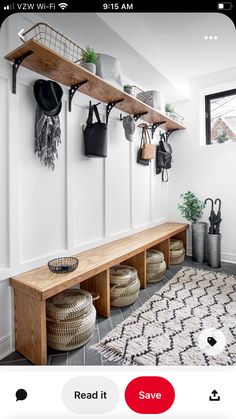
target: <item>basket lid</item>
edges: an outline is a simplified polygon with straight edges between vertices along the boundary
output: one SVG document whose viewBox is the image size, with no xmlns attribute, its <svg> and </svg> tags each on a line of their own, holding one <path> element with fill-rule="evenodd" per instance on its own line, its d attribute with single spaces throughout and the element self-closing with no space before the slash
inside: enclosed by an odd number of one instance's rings
<svg viewBox="0 0 236 419">
<path fill-rule="evenodd" d="M 184 245 L 182 240 L 176 239 L 170 239 L 170 250 L 179 250 L 183 249 Z"/>
<path fill-rule="evenodd" d="M 124 265 L 114 265 L 110 270 L 110 283 L 113 284 L 122 285 L 126 285 L 130 283 L 136 276 L 137 278 L 137 273 L 136 269 L 130 266 Z"/>
<path fill-rule="evenodd" d="M 148 249 L 146 253 L 147 263 L 149 263 L 151 261 L 159 263 L 163 261 L 164 257 L 163 253 L 157 250 L 153 249 Z"/>
<path fill-rule="evenodd" d="M 62 292 L 50 298 L 47 302 L 47 316 L 53 319 L 60 320 L 64 320 L 72 318 L 81 316 L 84 312 L 90 308 L 92 304 L 92 297 L 90 293 L 84 290 L 76 289 L 69 289 Z"/>
</svg>

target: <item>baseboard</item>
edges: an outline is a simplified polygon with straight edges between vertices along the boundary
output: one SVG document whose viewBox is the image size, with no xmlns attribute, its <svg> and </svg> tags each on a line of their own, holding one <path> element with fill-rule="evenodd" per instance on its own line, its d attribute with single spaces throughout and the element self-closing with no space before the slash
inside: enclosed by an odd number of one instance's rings
<svg viewBox="0 0 236 419">
<path fill-rule="evenodd" d="M 236 264 L 236 254 L 226 253 L 223 252 L 222 255 L 222 261 Z"/>
<path fill-rule="evenodd" d="M 224 262 L 236 264 L 236 254 L 230 253 L 222 252 L 221 257 L 222 261 Z M 187 249 L 187 256 L 192 256 L 192 249 L 193 248 L 189 247 Z"/>
<path fill-rule="evenodd" d="M 0 360 L 4 358 L 9 355 L 9 354 L 13 352 L 11 345 L 11 335 L 3 337 L 0 340 Z"/>
</svg>

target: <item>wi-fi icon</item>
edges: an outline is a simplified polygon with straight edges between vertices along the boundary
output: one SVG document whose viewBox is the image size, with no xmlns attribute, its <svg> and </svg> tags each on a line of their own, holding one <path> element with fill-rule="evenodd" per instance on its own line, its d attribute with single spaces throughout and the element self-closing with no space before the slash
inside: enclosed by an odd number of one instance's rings
<svg viewBox="0 0 236 419">
<path fill-rule="evenodd" d="M 60 3 L 58 6 L 63 10 L 67 8 L 68 6 L 68 4 L 66 3 Z"/>
</svg>

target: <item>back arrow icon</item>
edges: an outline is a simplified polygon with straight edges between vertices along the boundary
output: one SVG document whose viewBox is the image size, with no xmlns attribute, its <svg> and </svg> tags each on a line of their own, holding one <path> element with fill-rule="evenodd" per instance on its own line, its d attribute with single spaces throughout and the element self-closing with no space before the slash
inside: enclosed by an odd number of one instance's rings
<svg viewBox="0 0 236 419">
<path fill-rule="evenodd" d="M 24 43 L 25 41 L 25 39 L 23 35 L 22 35 L 24 31 L 24 29 L 21 29 L 18 33 L 18 35 L 21 39 Z"/>
</svg>

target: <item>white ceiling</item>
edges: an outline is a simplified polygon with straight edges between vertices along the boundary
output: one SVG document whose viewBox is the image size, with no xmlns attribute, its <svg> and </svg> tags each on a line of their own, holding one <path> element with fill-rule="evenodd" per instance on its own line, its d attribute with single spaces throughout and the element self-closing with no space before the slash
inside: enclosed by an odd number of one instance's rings
<svg viewBox="0 0 236 419">
<path fill-rule="evenodd" d="M 129 14 L 107 14 L 99 14 L 99 17 L 124 39 L 130 46 L 136 50 L 164 76 L 183 93 L 188 91 L 188 80 L 212 73 L 228 68 L 236 67 L 236 31 L 233 22 L 226 16 L 220 13 L 200 14 L 169 14 L 155 13 L 139 14 L 135 13 Z M 205 35 L 217 36 L 218 40 L 204 40 Z"/>
</svg>

